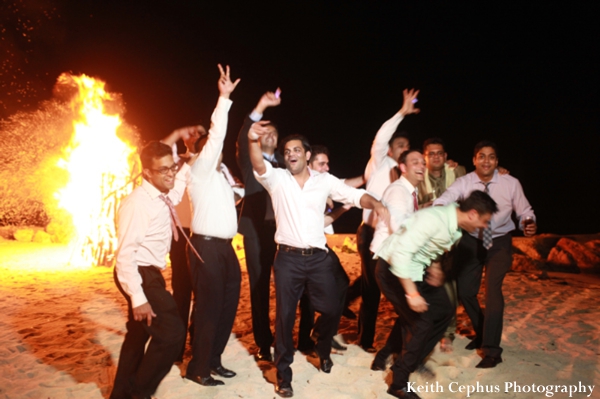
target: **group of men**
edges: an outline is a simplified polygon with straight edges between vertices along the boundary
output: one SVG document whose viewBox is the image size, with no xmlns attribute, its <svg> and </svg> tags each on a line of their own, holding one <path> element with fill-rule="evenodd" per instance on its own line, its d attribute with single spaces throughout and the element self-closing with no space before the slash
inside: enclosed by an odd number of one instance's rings
<svg viewBox="0 0 600 399">
<path fill-rule="evenodd" d="M 406 134 L 393 134 L 404 117 L 417 113 L 417 90 L 404 90 L 402 109 L 382 126 L 375 138 L 364 177 L 342 180 L 328 173 L 328 151 L 316 146 L 314 154 L 305 136 L 293 135 L 280 140 L 276 125 L 262 119 L 266 109 L 281 104 L 280 90 L 265 93 L 245 120 L 237 139 L 237 160 L 244 184 L 242 189 L 221 161 L 232 92 L 240 81 L 231 82 L 229 67 L 219 67 L 219 97 L 208 132 L 200 125 L 178 129 L 160 142 L 150 142 L 142 151 L 143 182 L 121 204 L 117 222 L 119 243 L 116 257 L 115 282 L 128 303 L 128 321 L 111 398 L 150 398 L 174 362 L 183 360 L 192 292 L 194 297 L 190 333 L 192 353 L 184 378 L 206 387 L 225 384 L 216 377 L 231 378 L 237 374 L 222 365 L 221 357 L 233 326 L 239 298 L 241 272 L 231 241 L 238 230 L 243 236 L 250 287 L 253 333 L 259 361 L 273 361 L 277 370 L 276 393 L 283 397 L 293 397 L 291 366 L 295 350 L 293 331 L 297 308 L 303 294 L 307 312 L 302 312 L 312 329 L 301 329 L 298 342 L 312 342 L 322 372 L 332 371 L 331 348 L 345 349 L 334 339 L 345 304 L 349 280 L 335 253 L 327 245 L 325 232 L 331 222 L 352 206 L 364 209 L 363 222 L 356 233 L 363 273 L 359 281 L 362 300 L 359 318 L 359 345 L 367 352 L 376 353 L 371 369 L 383 371 L 392 352 L 398 355 L 392 367 L 393 381 L 386 392 L 398 398 L 417 398 L 417 394 L 407 389 L 409 375 L 420 367 L 437 342 L 444 337 L 450 348 L 456 325 L 449 328 L 459 297 L 472 321 L 476 335 L 467 349 L 482 349 L 485 357 L 477 367 L 493 367 L 502 361 L 500 342 L 503 310 L 502 281 L 511 264 L 510 232 L 516 228 L 510 216 L 514 210 L 526 235 L 536 233 L 535 217 L 517 180 L 506 174 L 499 174 L 496 145 L 487 141 L 477 144 L 473 160 L 476 170 L 464 176 L 464 169 L 447 160 L 442 140 L 427 140 L 423 153 L 410 147 Z M 374 347 L 375 327 L 381 292 L 393 305 L 398 317 L 383 348 L 377 352 Z M 162 274 L 172 239 L 173 296 L 168 292 Z M 188 207 L 189 231 L 184 229 L 175 207 L 187 194 L 192 211 Z M 272 272 L 275 284 L 276 313 L 274 334 L 271 328 L 269 296 Z M 486 264 L 486 306 L 483 312 L 476 297 Z M 178 156 L 176 141 L 183 140 L 188 152 Z M 182 257 L 180 243 L 187 240 L 187 257 Z M 236 203 L 243 197 L 238 224 Z M 443 284 L 446 275 L 458 284 Z M 344 204 L 334 210 L 332 201 Z M 445 260 L 449 251 L 454 254 L 451 261 Z M 320 314 L 313 326 L 314 310 Z M 366 190 L 358 188 L 365 180 Z"/>
</svg>

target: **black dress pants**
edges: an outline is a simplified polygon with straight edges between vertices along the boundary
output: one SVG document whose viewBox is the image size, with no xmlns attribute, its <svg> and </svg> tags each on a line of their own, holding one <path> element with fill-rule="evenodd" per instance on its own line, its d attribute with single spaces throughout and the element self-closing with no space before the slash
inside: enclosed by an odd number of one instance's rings
<svg viewBox="0 0 600 399">
<path fill-rule="evenodd" d="M 486 356 L 500 357 L 502 350 L 500 346 L 503 324 L 504 300 L 502 290 L 503 281 L 512 264 L 512 237 L 508 234 L 500 237 L 494 238 L 492 247 L 488 250 L 483 247 L 483 242 L 468 234 L 464 234 L 454 254 L 458 272 L 457 281 L 458 295 L 471 321 L 477 337 L 482 343 L 482 350 Z M 485 297 L 485 315 L 482 310 L 477 297 L 480 288 L 484 264 L 486 268 L 485 281 L 486 292 Z"/>
<path fill-rule="evenodd" d="M 321 317 L 317 318 L 316 323 L 314 320 L 315 314 L 314 309 L 310 302 L 308 291 L 305 290 L 300 300 L 300 318 L 298 336 L 298 350 L 303 351 L 311 350 L 315 345 L 310 336 L 313 328 L 317 337 L 320 335 L 321 323 L 320 324 Z M 342 265 L 336 253 L 330 249 L 328 254 L 335 263 L 334 269 L 335 287 L 339 300 L 339 307 L 337 317 L 336 330 L 334 336 L 337 331 L 342 313 L 346 305 L 346 295 L 349 284 L 349 278 Z"/>
<path fill-rule="evenodd" d="M 128 311 L 127 332 L 121 350 L 113 389 L 110 398 L 115 399 L 130 399 L 132 394 L 144 397 L 153 395 L 162 380 L 169 372 L 185 338 L 185 330 L 178 313 L 177 308 L 172 296 L 166 289 L 166 284 L 159 268 L 152 266 L 137 267 L 142 279 L 142 287 L 147 300 L 156 316 L 152 319 L 151 326 L 147 326 L 147 320 L 135 321 L 133 317 L 132 304 L 130 299 L 121 286 L 115 273 L 114 277 L 117 287 L 127 301 Z M 150 342 L 145 348 L 149 338 Z"/>
<path fill-rule="evenodd" d="M 437 343 L 442 337 L 453 315 L 453 308 L 443 286 L 435 287 L 423 282 L 415 282 L 419 293 L 429 305 L 427 311 L 420 313 L 414 312 L 407 303 L 406 294 L 398 278 L 389 269 L 389 264 L 380 258 L 377 263 L 375 273 L 382 292 L 392 304 L 395 311 L 399 316 L 392 330 L 396 340 L 401 334 L 402 344 L 402 350 L 392 367 L 393 377 L 393 386 L 398 389 L 406 387 L 409 376 L 434 348 Z M 399 349 L 400 344 L 394 346 Z"/>
<path fill-rule="evenodd" d="M 247 270 L 249 278 L 253 332 L 255 343 L 261 352 L 269 352 L 274 339 L 270 324 L 270 287 L 272 267 L 276 250 L 276 245 L 274 238 L 276 227 L 274 221 L 265 221 L 260 229 L 256 230 L 250 218 L 242 217 L 240 221 L 240 231 L 246 232 L 243 237 Z"/>
<path fill-rule="evenodd" d="M 359 227 L 356 234 L 357 238 L 357 246 L 361 261 L 360 293 L 362 300 L 359 312 L 358 327 L 359 341 L 359 345 L 364 348 L 368 348 L 373 347 L 375 333 L 377 313 L 379 306 L 381 294 L 374 275 L 375 267 L 377 261 L 373 259 L 373 254 L 370 250 L 370 246 L 373 238 L 374 229 L 363 222 Z"/>
<path fill-rule="evenodd" d="M 221 366 L 221 356 L 225 348 L 232 330 L 238 304 L 240 291 L 241 275 L 239 263 L 230 241 L 218 240 L 206 240 L 201 236 L 193 234 L 191 238 L 192 244 L 204 261 L 202 262 L 192 253 L 188 253 L 194 285 L 194 296 L 195 300 L 193 316 L 195 327 L 192 349 L 192 358 L 188 365 L 186 375 L 193 377 L 209 377 L 211 369 Z"/>
<path fill-rule="evenodd" d="M 335 273 L 336 265 L 332 257 L 327 251 L 317 250 L 311 255 L 304 255 L 279 250 L 276 255 L 274 265 L 274 270 L 276 293 L 276 327 L 275 350 L 275 365 L 277 369 L 277 380 L 279 384 L 292 381 L 292 370 L 290 366 L 293 362 L 294 353 L 293 330 L 298 303 L 303 291 L 307 290 L 310 302 L 316 311 L 320 313 L 319 330 L 320 332 L 316 346 L 316 351 L 320 357 L 329 357 L 331 350 L 331 341 L 336 332 L 339 319 L 339 296 L 336 288 Z"/>
<path fill-rule="evenodd" d="M 187 241 L 184 237 L 180 237 L 178 241 L 172 240 L 170 252 L 172 275 L 171 284 L 173 293 L 173 297 L 177 306 L 178 311 L 183 324 L 186 328 L 186 338 L 188 330 L 191 338 L 193 336 L 193 331 L 194 327 L 193 320 L 190 324 L 190 310 L 193 288 L 191 275 L 187 257 Z M 178 361 L 182 360 L 185 348 L 185 338 L 177 359 Z M 191 229 L 183 227 L 183 231 L 189 236 Z"/>
</svg>

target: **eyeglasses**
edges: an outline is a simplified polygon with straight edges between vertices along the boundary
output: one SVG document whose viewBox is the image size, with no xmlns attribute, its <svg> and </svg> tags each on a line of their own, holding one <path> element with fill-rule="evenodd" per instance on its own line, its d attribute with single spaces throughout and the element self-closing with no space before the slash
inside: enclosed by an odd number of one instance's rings
<svg viewBox="0 0 600 399">
<path fill-rule="evenodd" d="M 159 173 L 162 175 L 167 175 L 169 171 L 173 172 L 175 174 L 180 169 L 178 165 L 176 164 L 172 165 L 174 166 L 168 167 L 162 167 L 158 169 L 151 169 L 151 170 Z"/>
<path fill-rule="evenodd" d="M 444 152 L 443 151 L 439 151 L 437 152 L 428 152 L 426 155 L 426 156 L 431 157 L 440 157 L 444 156 Z"/>
</svg>

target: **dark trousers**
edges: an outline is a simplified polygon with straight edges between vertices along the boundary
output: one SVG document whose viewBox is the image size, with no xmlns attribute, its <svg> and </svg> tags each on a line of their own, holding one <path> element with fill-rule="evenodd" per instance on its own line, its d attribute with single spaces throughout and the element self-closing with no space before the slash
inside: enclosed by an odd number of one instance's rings
<svg viewBox="0 0 600 399">
<path fill-rule="evenodd" d="M 172 279 L 171 284 L 173 293 L 173 297 L 177 306 L 178 311 L 183 324 L 186 328 L 186 336 L 187 338 L 188 324 L 190 337 L 193 337 L 194 324 L 190 322 L 190 309 L 193 289 L 191 275 L 187 257 L 187 241 L 184 237 L 180 237 L 178 241 L 172 240 L 170 252 L 170 256 L 172 273 Z M 185 348 L 185 338 L 177 360 L 182 361 Z M 190 228 L 183 228 L 188 237 L 190 233 Z"/>
<path fill-rule="evenodd" d="M 453 315 L 453 310 L 444 287 L 435 287 L 423 282 L 415 282 L 419 293 L 429 305 L 428 310 L 422 313 L 414 312 L 408 305 L 403 288 L 398 277 L 391 273 L 389 266 L 384 260 L 378 259 L 375 274 L 380 287 L 381 291 L 392 304 L 395 311 L 399 316 L 392 330 L 395 339 L 401 339 L 401 352 L 391 369 L 393 373 L 393 387 L 402 388 L 407 386 L 409 376 L 434 348 L 437 343 L 442 337 Z M 393 347 L 400 348 L 399 342 Z"/>
<path fill-rule="evenodd" d="M 192 234 L 191 239 L 192 244 L 204 261 L 202 262 L 192 252 L 188 253 L 194 285 L 194 295 L 195 299 L 193 316 L 195 327 L 192 349 L 192 359 L 188 365 L 186 375 L 191 376 L 209 377 L 211 369 L 221 366 L 221 357 L 231 333 L 237 309 L 240 291 L 241 275 L 239 263 L 230 242 L 215 240 L 206 240 L 197 235 Z"/>
<path fill-rule="evenodd" d="M 320 313 L 319 328 L 320 332 L 316 346 L 316 351 L 320 357 L 329 357 L 331 350 L 331 341 L 336 331 L 339 320 L 339 297 L 336 289 L 335 272 L 336 266 L 333 257 L 326 251 L 315 251 L 313 255 L 306 256 L 282 251 L 278 251 L 275 258 L 274 267 L 276 294 L 276 327 L 275 350 L 275 365 L 277 369 L 277 383 L 292 382 L 292 370 L 290 366 L 293 361 L 294 353 L 293 330 L 298 303 L 303 291 L 307 290 L 310 302 L 316 311 Z"/>
<path fill-rule="evenodd" d="M 170 370 L 185 337 L 185 331 L 172 296 L 166 289 L 166 284 L 159 268 L 151 266 L 137 267 L 142 279 L 142 287 L 147 300 L 156 316 L 152 320 L 151 326 L 147 326 L 147 320 L 135 321 L 133 317 L 132 304 L 130 299 L 121 286 L 115 273 L 114 277 L 117 287 L 128 303 L 128 320 L 126 324 L 127 330 L 121 350 L 113 389 L 110 398 L 115 399 L 131 398 L 131 394 L 144 397 L 152 395 L 156 390 L 159 384 Z M 151 342 L 146 346 L 149 338 Z"/>
<path fill-rule="evenodd" d="M 471 321 L 477 336 L 482 342 L 482 348 L 485 356 L 499 357 L 503 351 L 500 346 L 503 324 L 504 300 L 502 290 L 503 281 L 512 264 L 512 238 L 509 234 L 493 239 L 493 245 L 488 251 L 483 247 L 483 243 L 469 234 L 464 234 L 456 250 L 455 259 L 458 270 L 457 283 L 458 295 Z M 482 311 L 477 296 L 480 288 L 484 264 L 486 269 L 485 278 L 485 315 Z"/>
<path fill-rule="evenodd" d="M 274 221 L 264 223 L 261 229 L 257 232 L 250 219 L 246 217 L 242 217 L 240 221 L 240 231 L 243 223 L 245 233 L 243 237 L 247 270 L 249 279 L 252 317 L 252 326 L 255 343 L 261 352 L 269 352 L 274 338 L 271 330 L 269 313 L 270 309 L 270 290 L 271 272 L 276 249 L 276 243 L 274 242 L 275 226 Z"/>
<path fill-rule="evenodd" d="M 315 345 L 310 336 L 313 328 L 317 337 L 321 334 L 321 317 L 314 321 L 315 312 L 313 307 L 310 302 L 308 291 L 305 290 L 300 300 L 300 318 L 298 336 L 298 350 L 305 351 L 312 349 Z M 334 269 L 335 287 L 338 296 L 339 306 L 336 325 L 336 334 L 338 329 L 342 313 L 346 305 L 346 295 L 349 283 L 349 278 L 342 265 L 335 251 L 329 250 L 329 255 L 335 263 Z"/>
<path fill-rule="evenodd" d="M 361 260 L 361 269 L 362 273 L 361 280 L 361 293 L 362 301 L 359 313 L 358 327 L 359 339 L 359 345 L 364 348 L 373 347 L 374 342 L 377 316 L 381 294 L 374 274 L 377 261 L 373 259 L 373 254 L 369 248 L 373 237 L 374 229 L 368 225 L 362 223 L 357 232 L 357 245 Z"/>
</svg>

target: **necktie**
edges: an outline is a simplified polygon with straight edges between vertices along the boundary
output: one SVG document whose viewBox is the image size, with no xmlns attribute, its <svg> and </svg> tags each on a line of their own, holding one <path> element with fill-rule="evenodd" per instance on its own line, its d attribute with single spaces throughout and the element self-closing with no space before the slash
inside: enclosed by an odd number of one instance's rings
<svg viewBox="0 0 600 399">
<path fill-rule="evenodd" d="M 414 211 L 417 211 L 419 209 L 418 205 L 417 194 L 415 190 L 412 194 L 413 198 Z"/>
<path fill-rule="evenodd" d="M 177 227 L 181 231 L 189 246 L 196 256 L 203 262 L 202 258 L 200 256 L 185 233 L 176 211 L 172 202 L 169 197 L 162 194 L 158 197 L 166 203 L 169 209 L 171 218 L 171 226 L 173 234 L 173 238 L 178 242 L 178 234 Z"/>
<path fill-rule="evenodd" d="M 489 250 L 492 247 L 493 243 L 491 224 L 491 221 L 485 229 L 483 229 L 482 236 L 483 244 L 484 248 Z M 479 182 L 481 183 L 485 186 L 484 191 L 485 193 L 489 194 L 489 184 L 492 182 Z"/>
</svg>

